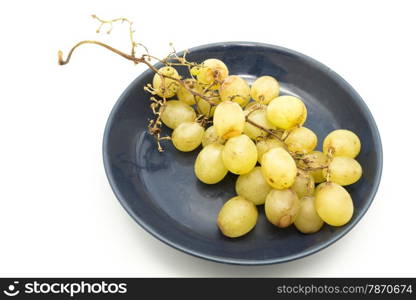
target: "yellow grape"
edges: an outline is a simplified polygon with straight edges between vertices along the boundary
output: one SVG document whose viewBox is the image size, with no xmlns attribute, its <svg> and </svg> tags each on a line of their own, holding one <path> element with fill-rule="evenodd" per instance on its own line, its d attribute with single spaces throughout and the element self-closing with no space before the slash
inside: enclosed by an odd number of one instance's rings
<svg viewBox="0 0 416 300">
<path fill-rule="evenodd" d="M 241 107 L 237 103 L 229 101 L 225 101 L 217 105 L 213 118 L 213 125 L 219 137 L 224 139 L 228 139 L 235 136 L 240 135 L 243 131 L 245 123 L 245 118 L 244 113 Z"/>
<path fill-rule="evenodd" d="M 196 113 L 192 107 L 180 101 L 176 100 L 167 101 L 163 110 L 161 114 L 161 119 L 163 123 L 171 129 L 175 129 L 179 124 L 186 122 L 193 122 L 196 118 Z"/>
<path fill-rule="evenodd" d="M 198 96 L 196 96 L 196 106 L 198 113 L 208 117 L 212 117 L 213 116 L 217 106 L 221 101 L 219 97 L 219 95 L 217 95 L 217 91 L 207 90 L 209 91 L 204 92 L 203 95 L 209 97 L 210 101 L 216 104 L 216 106 L 211 106 L 209 102 L 202 98 Z"/>
<path fill-rule="evenodd" d="M 271 186 L 276 189 L 286 189 L 292 186 L 295 180 L 297 173 L 297 168 L 294 160 L 289 153 L 282 148 L 272 148 L 263 155 L 261 163 L 262 163 L 262 170 L 267 182 Z"/>
<path fill-rule="evenodd" d="M 356 182 L 361 178 L 362 174 L 362 168 L 358 161 L 353 158 L 337 156 L 332 159 L 327 169 L 323 169 L 323 174 L 327 179 L 329 181 L 344 186 L 352 184 Z"/>
<path fill-rule="evenodd" d="M 267 108 L 267 116 L 270 122 L 279 128 L 287 130 L 299 125 L 306 120 L 306 108 L 303 102 L 299 99 L 293 96 L 279 96 L 270 102 Z"/>
<path fill-rule="evenodd" d="M 354 208 L 352 199 L 349 193 L 341 186 L 335 183 L 326 182 L 321 184 L 316 188 L 315 199 L 315 204 L 316 210 L 318 214 L 322 219 L 326 223 L 332 226 L 342 226 L 349 222 L 353 214 Z"/>
<path fill-rule="evenodd" d="M 235 189 L 237 194 L 252 202 L 256 205 L 264 204 L 267 194 L 270 192 L 271 188 L 267 183 L 263 175 L 260 167 L 254 167 L 249 173 L 239 176 L 237 180 L 235 185 Z"/>
<path fill-rule="evenodd" d="M 163 81 L 162 77 L 157 74 L 155 74 L 153 78 L 153 87 L 159 96 L 169 98 L 174 96 L 178 90 L 179 84 L 178 82 L 172 79 L 166 78 Z M 180 76 L 176 69 L 170 66 L 166 66 L 158 70 L 162 75 L 169 76 L 175 78 L 180 79 Z"/>
<path fill-rule="evenodd" d="M 261 160 L 264 154 L 265 153 L 269 150 L 273 148 L 283 148 L 284 150 L 285 146 L 284 143 L 272 136 L 267 137 L 259 139 L 256 144 L 258 155 L 258 161 L 261 165 Z"/>
<path fill-rule="evenodd" d="M 196 122 L 186 122 L 182 123 L 175 128 L 172 134 L 172 142 L 175 147 L 179 150 L 184 152 L 188 152 L 193 150 L 197 148 L 201 143 L 204 132 L 204 128 L 200 124 Z"/>
<path fill-rule="evenodd" d="M 299 127 L 291 130 L 287 137 L 286 136 L 285 142 L 289 150 L 293 152 L 306 154 L 314 150 L 317 144 L 318 139 L 315 133 L 311 130 L 305 127 Z"/>
<path fill-rule="evenodd" d="M 232 75 L 226 78 L 225 78 L 221 85 L 219 90 L 220 96 L 222 101 L 231 101 L 235 102 L 239 104 L 243 107 L 250 101 L 250 87 L 244 79 L 236 75 Z"/>
<path fill-rule="evenodd" d="M 244 111 L 246 118 L 248 115 L 248 119 L 261 126 L 267 129 L 272 130 L 276 129 L 276 128 L 267 118 L 266 114 L 266 110 L 261 108 L 262 109 L 250 110 L 251 109 L 247 110 Z M 260 137 L 264 137 L 269 134 L 266 131 L 262 130 L 246 121 L 244 128 L 244 133 L 252 139 L 255 140 Z"/>
<path fill-rule="evenodd" d="M 330 151 L 332 156 L 341 156 L 355 158 L 359 153 L 361 148 L 361 144 L 360 140 L 356 134 L 351 131 L 343 129 L 338 129 L 340 130 L 335 130 L 328 134 L 323 143 L 323 152 L 327 155 Z"/>
<path fill-rule="evenodd" d="M 283 228 L 290 226 L 295 220 L 299 210 L 300 205 L 299 200 L 295 192 L 290 189 L 278 190 L 272 189 L 267 196 L 266 199 L 264 208 L 267 219 L 273 224 L 278 227 Z"/>
<path fill-rule="evenodd" d="M 219 228 L 224 235 L 228 237 L 233 238 L 239 237 L 244 235 L 253 229 L 257 223 L 258 213 L 256 206 L 251 202 L 247 200 L 240 196 L 236 196 L 227 201 L 223 206 L 220 211 L 217 218 L 217 224 Z"/>
<path fill-rule="evenodd" d="M 313 195 L 315 188 L 315 183 L 313 178 L 311 174 L 308 172 L 303 171 L 299 170 L 296 177 L 294 182 L 291 188 L 297 195 L 299 199 L 305 196 L 308 196 Z"/>
<path fill-rule="evenodd" d="M 202 138 L 202 143 L 203 147 L 213 143 L 217 143 L 224 144 L 225 142 L 225 140 L 221 139 L 216 132 L 214 126 L 210 126 L 210 127 L 206 129 Z"/>
<path fill-rule="evenodd" d="M 307 162 L 299 161 L 299 165 L 300 167 L 309 168 L 313 168 L 311 169 L 318 168 L 323 166 L 327 166 L 329 163 L 329 159 L 327 155 L 320 151 L 313 151 L 310 153 L 306 154 L 303 156 L 303 160 Z M 323 169 L 321 168 L 322 169 L 311 170 L 310 173 L 313 176 L 315 183 L 320 183 L 326 181 L 325 177 L 323 174 Z"/>
<path fill-rule="evenodd" d="M 179 101 L 181 101 L 189 105 L 194 105 L 196 102 L 195 96 L 186 88 L 184 86 L 180 85 L 177 91 L 177 96 Z M 185 79 L 184 81 L 187 86 L 191 89 L 197 92 L 200 92 L 200 87 L 197 85 L 196 80 L 192 79 Z"/>
<path fill-rule="evenodd" d="M 231 138 L 227 141 L 222 152 L 222 156 L 224 164 L 229 171 L 235 174 L 246 174 L 252 170 L 256 164 L 257 160 L 257 151 L 256 147 L 254 143 L 248 136 L 244 135 L 240 135 Z"/>
<path fill-rule="evenodd" d="M 261 103 L 268 104 L 270 101 L 279 96 L 279 92 L 280 86 L 277 80 L 274 78 L 270 76 L 261 76 L 255 80 L 251 87 L 251 98 L 252 98 L 256 101 Z"/>
<path fill-rule="evenodd" d="M 216 79 L 219 82 L 224 80 L 229 74 L 227 66 L 219 59 L 206 59 L 201 65 L 198 70 L 195 70 L 198 82 L 204 85 L 212 85 L 211 88 L 209 89 L 218 89 L 219 84 L 213 84 Z"/>
<path fill-rule="evenodd" d="M 219 182 L 227 175 L 228 171 L 223 162 L 221 154 L 224 147 L 223 145 L 217 143 L 213 143 L 203 148 L 198 155 L 194 166 L 194 170 L 197 178 L 201 181 L 207 184 L 214 184 Z"/>
<path fill-rule="evenodd" d="M 316 232 L 320 230 L 324 223 L 317 213 L 315 207 L 315 196 L 305 196 L 300 199 L 300 208 L 298 213 L 294 222 L 295 227 L 301 232 L 305 234 L 311 234 Z"/>
</svg>

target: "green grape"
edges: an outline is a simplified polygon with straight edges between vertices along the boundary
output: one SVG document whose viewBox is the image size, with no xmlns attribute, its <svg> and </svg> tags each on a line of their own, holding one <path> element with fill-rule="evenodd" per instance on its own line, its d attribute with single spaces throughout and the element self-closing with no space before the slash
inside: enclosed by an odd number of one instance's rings
<svg viewBox="0 0 416 300">
<path fill-rule="evenodd" d="M 295 97 L 291 96 L 279 96 L 270 102 L 267 108 L 267 117 L 269 121 L 279 128 L 287 130 L 299 125 L 306 120 L 306 108 L 303 102 L 299 99 Z"/>
<path fill-rule="evenodd" d="M 261 76 L 255 80 L 251 87 L 251 98 L 252 98 L 256 101 L 261 103 L 268 104 L 270 101 L 279 96 L 279 91 L 280 87 L 278 81 L 274 78 L 270 76 Z"/>
<path fill-rule="evenodd" d="M 177 91 L 177 96 L 179 101 L 181 101 L 189 105 L 194 105 L 196 102 L 195 96 L 186 88 L 184 86 L 180 85 Z M 185 83 L 188 87 L 196 92 L 200 92 L 200 87 L 197 85 L 196 80 L 192 79 L 185 79 L 184 81 Z"/>
<path fill-rule="evenodd" d="M 210 126 L 210 127 L 206 129 L 202 138 L 202 143 L 203 147 L 213 143 L 217 143 L 224 144 L 225 142 L 225 140 L 221 139 L 216 132 L 214 126 Z"/>
<path fill-rule="evenodd" d="M 204 96 L 208 96 L 210 101 L 216 104 L 215 106 L 211 106 L 209 102 L 202 98 L 198 96 L 196 96 L 196 106 L 198 113 L 203 115 L 207 117 L 211 117 L 213 116 L 217 106 L 221 101 L 216 91 L 209 90 L 204 93 Z"/>
<path fill-rule="evenodd" d="M 276 129 L 276 128 L 267 118 L 265 109 L 258 109 L 256 110 L 246 110 L 244 111 L 246 118 L 248 115 L 248 119 L 261 126 L 267 129 L 272 130 Z M 247 122 L 245 122 L 244 131 L 244 133 L 252 139 L 255 140 L 260 137 L 264 137 L 268 134 L 266 131 L 262 130 L 255 126 Z"/>
<path fill-rule="evenodd" d="M 267 196 L 265 202 L 265 213 L 267 218 L 269 222 L 278 227 L 283 228 L 290 226 L 295 220 L 299 210 L 300 205 L 299 200 L 295 192 L 290 189 L 278 190 L 272 189 Z"/>
<path fill-rule="evenodd" d="M 193 122 L 186 122 L 178 125 L 174 130 L 172 134 L 172 140 L 174 147 L 183 152 L 188 152 L 193 150 L 197 148 L 201 143 L 204 133 L 204 129 L 199 123 Z"/>
<path fill-rule="evenodd" d="M 245 118 L 244 113 L 241 107 L 237 103 L 229 101 L 225 101 L 217 105 L 213 118 L 213 125 L 218 135 L 223 139 L 228 139 L 235 136 L 240 135 L 243 131 L 245 123 Z"/>
<path fill-rule="evenodd" d="M 286 189 L 292 186 L 295 180 L 297 173 L 297 168 L 295 162 L 289 153 L 282 148 L 272 148 L 263 155 L 261 163 L 262 163 L 262 170 L 267 182 L 271 186 L 276 189 Z"/>
<path fill-rule="evenodd" d="M 352 184 L 356 182 L 361 178 L 362 174 L 362 168 L 358 161 L 353 158 L 337 156 L 332 159 L 327 169 L 323 169 L 323 174 L 327 179 L 329 181 L 344 186 Z"/>
<path fill-rule="evenodd" d="M 196 118 L 196 113 L 192 107 L 180 101 L 176 100 L 170 100 L 166 102 L 161 114 L 161 119 L 164 124 L 170 128 L 174 129 L 182 123 L 187 122 L 193 122 Z"/>
<path fill-rule="evenodd" d="M 324 175 L 323 174 L 323 169 L 320 167 L 327 166 L 329 163 L 329 159 L 327 155 L 320 151 L 312 151 L 311 153 L 305 154 L 299 162 L 299 166 L 304 168 L 308 168 L 315 169 L 310 171 L 310 174 L 313 176 L 315 183 L 320 183 L 326 181 L 326 179 Z"/>
<path fill-rule="evenodd" d="M 315 196 L 305 196 L 300 199 L 300 206 L 299 211 L 294 222 L 295 227 L 301 232 L 305 234 L 311 234 L 316 232 L 320 230 L 324 223 L 317 213 L 315 207 Z"/>
<path fill-rule="evenodd" d="M 252 202 L 256 205 L 260 205 L 264 204 L 267 194 L 270 192 L 271 188 L 267 183 L 263 175 L 260 167 L 254 167 L 249 173 L 239 176 L 237 180 L 235 185 L 235 189 L 237 194 Z"/>
<path fill-rule="evenodd" d="M 261 165 L 261 160 L 264 154 L 265 153 L 269 150 L 273 148 L 285 148 L 285 144 L 276 138 L 272 136 L 267 137 L 259 139 L 256 144 L 258 155 L 258 161 Z"/>
<path fill-rule="evenodd" d="M 361 144 L 360 140 L 356 134 L 349 130 L 339 129 L 340 130 L 335 130 L 328 134 L 323 143 L 323 152 L 332 156 L 342 156 L 346 157 L 355 158 L 359 153 L 361 148 Z"/>
<path fill-rule="evenodd" d="M 266 108 L 267 106 L 254 101 L 252 101 L 248 103 L 244 108 L 245 111 L 251 111 L 251 110 L 263 107 Z"/>
<path fill-rule="evenodd" d="M 296 153 L 301 153 L 305 154 L 310 152 L 314 150 L 317 144 L 318 139 L 315 133 L 311 130 L 305 127 L 299 127 L 291 130 L 287 137 L 286 136 L 285 142 L 289 150 Z"/>
<path fill-rule="evenodd" d="M 176 93 L 179 87 L 179 83 L 173 79 L 167 78 L 163 80 L 161 76 L 157 74 L 155 74 L 153 78 L 153 87 L 159 96 L 168 98 L 173 97 Z M 165 66 L 157 71 L 163 75 L 168 76 L 175 78 L 180 79 L 180 75 L 178 73 L 176 69 L 170 66 Z"/>
<path fill-rule="evenodd" d="M 318 214 L 322 219 L 326 223 L 332 226 L 342 226 L 349 222 L 353 214 L 354 208 L 352 199 L 349 193 L 341 186 L 335 183 L 330 182 L 326 182 L 321 184 L 316 188 L 315 199 L 315 207 Z"/>
<path fill-rule="evenodd" d="M 256 147 L 254 143 L 248 136 L 244 135 L 240 135 L 228 139 L 226 143 L 222 152 L 222 157 L 224 164 L 229 171 L 235 174 L 246 174 L 252 170 L 256 164 L 257 160 L 257 151 Z"/>
<path fill-rule="evenodd" d="M 296 177 L 294 182 L 291 188 L 297 195 L 299 199 L 305 196 L 308 196 L 313 195 L 315 188 L 315 183 L 313 178 L 311 174 L 308 172 L 303 171 L 299 170 Z"/>
<path fill-rule="evenodd" d="M 203 182 L 207 184 L 214 184 L 219 182 L 227 175 L 228 171 L 223 162 L 221 154 L 224 147 L 223 145 L 217 143 L 213 143 L 203 148 L 198 155 L 194 167 L 194 171 L 198 179 Z"/>
<path fill-rule="evenodd" d="M 207 59 L 202 63 L 200 67 L 197 71 L 197 81 L 203 85 L 211 86 L 210 89 L 218 89 L 220 84 L 212 84 L 216 81 L 220 82 L 224 80 L 229 74 L 227 66 L 220 60 L 216 59 Z"/>
<path fill-rule="evenodd" d="M 217 224 L 220 230 L 224 235 L 228 237 L 233 238 L 239 237 L 244 235 L 253 229 L 257 223 L 258 213 L 256 206 L 251 202 L 247 200 L 240 196 L 237 196 L 230 199 L 224 204 L 219 213 L 217 219 Z"/>
<path fill-rule="evenodd" d="M 220 96 L 222 101 L 232 101 L 237 103 L 243 107 L 250 101 L 250 87 L 244 79 L 236 75 L 232 75 L 226 78 L 225 78 L 221 85 L 219 90 Z"/>
</svg>

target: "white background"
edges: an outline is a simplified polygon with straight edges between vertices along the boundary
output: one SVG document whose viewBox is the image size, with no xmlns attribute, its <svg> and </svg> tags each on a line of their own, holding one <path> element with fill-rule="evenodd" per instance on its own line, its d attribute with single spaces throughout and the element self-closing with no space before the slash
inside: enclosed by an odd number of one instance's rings
<svg viewBox="0 0 416 300">
<path fill-rule="evenodd" d="M 415 241 L 416 200 L 415 127 L 416 46 L 415 41 L 416 17 L 412 1 L 194 1 L 136 1 L 1 1 L 0 9 L 0 276 L 150 276 L 154 277 L 213 276 L 416 276 Z M 264 42 L 284 46 L 306 54 L 324 63 L 345 78 L 364 98 L 379 126 L 384 148 L 384 171 L 380 188 L 372 206 L 360 223 L 346 236 L 330 247 L 310 257 L 279 265 L 254 267 L 230 266 L 206 261 L 178 252 L 155 239 L 138 226 L 121 207 L 112 192 L 105 176 L 101 151 L 103 130 L 112 106 L 126 86 L 145 69 L 100 49 L 88 45 L 75 54 L 71 63 L 63 68 L 56 64 L 57 49 L 67 50 L 74 42 L 84 39 L 100 39 L 127 50 L 129 46 L 125 27 L 116 27 L 110 37 L 95 34 L 96 23 L 89 16 L 93 13 L 106 18 L 124 16 L 134 20 L 138 38 L 157 56 L 164 56 L 169 50 L 168 43 L 173 42 L 178 50 L 212 42 L 239 40 Z"/>
</svg>

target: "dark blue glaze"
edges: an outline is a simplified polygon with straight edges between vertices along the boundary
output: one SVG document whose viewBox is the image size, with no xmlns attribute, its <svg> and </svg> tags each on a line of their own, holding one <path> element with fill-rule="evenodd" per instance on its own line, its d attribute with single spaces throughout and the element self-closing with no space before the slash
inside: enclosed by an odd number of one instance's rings
<svg viewBox="0 0 416 300">
<path fill-rule="evenodd" d="M 228 239 L 221 234 L 215 224 L 218 211 L 226 200 L 235 195 L 234 188 L 236 176 L 229 174 L 224 181 L 215 185 L 205 185 L 197 180 L 193 172 L 193 164 L 199 149 L 189 153 L 178 152 L 168 141 L 164 143 L 165 153 L 158 153 L 153 138 L 146 132 L 148 121 L 152 116 L 149 107 L 149 96 L 142 87 L 152 79 L 153 73 L 148 70 L 135 79 L 123 93 L 110 114 L 104 136 L 103 152 L 105 169 L 110 183 L 117 198 L 134 220 L 158 239 L 177 249 L 196 256 L 223 263 L 253 265 L 277 263 L 297 259 L 323 249 L 345 235 L 358 222 L 368 209 L 377 191 L 382 171 L 382 147 L 377 127 L 369 110 L 361 98 L 348 83 L 330 69 L 315 60 L 294 51 L 271 45 L 246 42 L 215 43 L 193 48 L 188 56 L 189 60 L 200 62 L 208 58 L 219 58 L 227 64 L 231 73 L 245 76 L 249 79 L 264 75 L 274 76 L 280 81 L 283 93 L 297 94 L 304 100 L 308 109 L 307 126 L 317 133 L 320 145 L 325 136 L 332 130 L 341 128 L 353 130 L 361 138 L 362 148 L 358 160 L 365 171 L 359 182 L 347 188 L 354 199 L 355 210 L 352 220 L 345 226 L 338 228 L 326 226 L 318 233 L 311 235 L 300 234 L 295 228 L 279 229 L 268 223 L 264 216 L 263 206 L 259 208 L 259 220 L 254 230 L 245 236 L 235 239 Z"/>
</svg>

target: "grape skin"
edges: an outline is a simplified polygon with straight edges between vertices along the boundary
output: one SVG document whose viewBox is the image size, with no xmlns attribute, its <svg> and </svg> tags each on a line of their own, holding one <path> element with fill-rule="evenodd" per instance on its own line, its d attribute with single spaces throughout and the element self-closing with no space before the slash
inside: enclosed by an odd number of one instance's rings
<svg viewBox="0 0 416 300">
<path fill-rule="evenodd" d="M 234 238 L 242 236 L 246 234 L 254 228 L 257 222 L 258 214 L 257 208 L 253 203 L 247 200 L 240 196 L 236 196 L 227 201 L 223 206 L 219 212 L 217 219 L 217 224 L 221 232 L 227 237 Z"/>
<path fill-rule="evenodd" d="M 213 119 L 213 124 L 216 131 L 218 135 L 223 139 L 228 139 L 235 136 L 240 135 L 243 131 L 245 123 L 245 118 L 244 113 L 241 107 L 237 103 L 229 101 L 225 101 L 220 103 L 217 107 L 214 114 Z"/>
<path fill-rule="evenodd" d="M 179 87 L 179 83 L 172 79 L 168 78 L 164 78 L 164 81 L 162 78 L 159 74 L 155 74 L 153 78 L 153 87 L 158 95 L 161 97 L 165 96 L 163 97 L 169 98 L 174 96 Z M 180 76 L 176 69 L 172 67 L 168 66 L 165 66 L 157 71 L 163 75 L 168 76 L 175 78 L 180 79 Z"/>
<path fill-rule="evenodd" d="M 349 130 L 341 129 L 337 129 L 339 130 L 335 130 L 328 134 L 323 143 L 323 152 L 328 155 L 330 153 L 332 157 L 338 156 L 342 156 L 346 157 L 355 158 L 359 153 L 361 148 L 361 144 L 360 140 L 356 134 Z"/>
<path fill-rule="evenodd" d="M 279 96 L 279 92 L 280 86 L 277 80 L 274 78 L 270 76 L 261 76 L 255 80 L 251 87 L 251 97 L 256 101 L 261 103 L 268 104 L 270 101 Z"/>
<path fill-rule="evenodd" d="M 294 182 L 291 188 L 294 192 L 295 191 L 299 199 L 300 199 L 305 196 L 308 196 L 313 195 L 315 188 L 315 184 L 314 180 L 312 176 L 309 172 L 298 170 L 298 172 Z"/>
<path fill-rule="evenodd" d="M 182 123 L 187 122 L 193 122 L 196 118 L 196 114 L 193 108 L 186 104 L 180 101 L 176 100 L 170 100 L 166 102 L 161 114 L 161 119 L 164 124 L 169 128 L 174 129 Z"/>
<path fill-rule="evenodd" d="M 305 127 L 299 127 L 291 130 L 285 140 L 285 143 L 290 151 L 297 153 L 301 153 L 305 154 L 310 152 L 314 150 L 317 144 L 318 139 L 315 133 L 311 130 Z"/>
<path fill-rule="evenodd" d="M 328 166 L 329 162 L 329 159 L 327 155 L 320 151 L 312 151 L 312 152 L 305 155 L 303 157 L 304 161 L 305 160 L 309 162 L 307 164 L 300 161 L 299 164 L 300 167 L 308 168 L 317 168 L 321 167 Z M 310 173 L 314 179 L 315 183 L 320 183 L 326 181 L 326 179 L 324 175 L 323 174 L 323 169 L 318 169 L 310 171 Z"/>
<path fill-rule="evenodd" d="M 186 122 L 182 123 L 175 128 L 172 134 L 172 141 L 175 148 L 183 152 L 188 152 L 193 150 L 197 148 L 201 143 L 204 132 L 204 128 L 199 124 L 195 122 Z"/>
<path fill-rule="evenodd" d="M 297 168 L 295 162 L 292 157 L 288 152 L 281 148 L 272 148 L 263 155 L 262 160 L 262 170 L 267 182 L 271 186 L 276 189 L 286 189 L 292 186 L 295 180 L 297 173 Z"/>
<path fill-rule="evenodd" d="M 257 149 L 254 143 L 248 136 L 244 135 L 240 135 L 231 138 L 227 141 L 222 152 L 222 156 L 224 164 L 229 171 L 237 175 L 246 174 L 252 170 L 256 164 L 257 160 Z"/>
<path fill-rule="evenodd" d="M 228 171 L 223 162 L 221 154 L 224 146 L 217 143 L 212 144 L 208 145 L 201 150 L 196 159 L 194 167 L 194 171 L 197 178 L 201 181 L 207 184 L 214 184 L 219 182 L 227 175 Z"/>
<path fill-rule="evenodd" d="M 189 105 L 194 105 L 196 102 L 195 96 L 191 93 L 188 89 L 181 85 L 177 90 L 177 94 L 178 100 L 183 102 Z M 195 79 L 185 79 L 185 84 L 191 89 L 197 92 L 200 92 L 200 88 L 198 86 Z"/>
<path fill-rule="evenodd" d="M 269 193 L 266 198 L 265 205 L 265 213 L 268 220 L 274 225 L 278 227 L 283 228 L 290 226 L 295 220 L 299 210 L 300 205 L 299 200 L 295 192 L 289 189 L 279 190 L 272 189 Z"/>
<path fill-rule="evenodd" d="M 256 167 L 249 172 L 249 173 L 239 176 L 235 184 L 235 188 L 237 195 L 241 196 L 257 205 L 261 205 L 264 204 L 267 194 L 270 192 L 271 188 L 267 183 L 264 177 L 260 167 Z"/>
<path fill-rule="evenodd" d="M 232 101 L 237 103 L 243 107 L 250 101 L 250 87 L 244 79 L 236 75 L 232 75 L 226 78 L 225 78 L 220 87 L 219 93 L 222 101 Z"/>
<path fill-rule="evenodd" d="M 204 147 L 210 144 L 215 143 L 224 144 L 225 142 L 225 140 L 221 139 L 216 132 L 214 126 L 210 126 L 210 127 L 206 129 L 202 138 L 202 143 L 203 147 Z"/>
<path fill-rule="evenodd" d="M 277 128 L 267 119 L 267 118 L 265 109 L 258 109 L 256 110 L 245 110 L 244 112 L 246 116 L 251 121 L 269 130 L 273 130 Z M 260 137 L 265 137 L 268 133 L 265 131 L 247 122 L 245 122 L 244 131 L 244 133 L 252 139 L 255 140 Z"/>
<path fill-rule="evenodd" d="M 354 159 L 349 157 L 345 157 L 337 156 L 332 159 L 327 169 L 323 169 L 323 174 L 327 179 L 327 180 L 338 184 L 344 186 L 352 184 L 356 182 L 361 178 L 362 174 L 362 168 L 360 164 Z"/>
<path fill-rule="evenodd" d="M 295 227 L 301 232 L 305 234 L 311 234 L 316 232 L 320 230 L 324 223 L 317 213 L 315 207 L 315 196 L 305 196 L 300 199 L 300 206 L 299 211 L 294 222 Z"/>
<path fill-rule="evenodd" d="M 285 144 L 277 139 L 277 138 L 270 136 L 271 137 L 261 138 L 263 139 L 258 139 L 256 145 L 258 153 L 258 161 L 261 165 L 261 160 L 264 154 L 265 153 L 269 150 L 273 148 L 285 148 Z"/>
<path fill-rule="evenodd" d="M 326 223 L 332 226 L 342 226 L 349 222 L 352 217 L 354 209 L 353 202 L 351 197 L 349 193 L 341 186 L 335 183 L 330 182 L 321 183 L 316 189 L 315 198 L 315 206 L 318 214 L 322 219 Z"/>
<path fill-rule="evenodd" d="M 220 84 L 213 84 L 215 80 L 222 81 L 228 76 L 229 72 L 227 67 L 221 60 L 217 59 L 208 59 L 203 62 L 201 67 L 197 70 L 197 81 L 203 85 L 207 85 L 207 86 L 211 85 L 210 89 L 218 89 Z"/>
<path fill-rule="evenodd" d="M 267 108 L 267 117 L 269 121 L 279 128 L 287 130 L 299 125 L 306 120 L 306 108 L 303 102 L 299 99 L 293 96 L 279 96 L 270 102 Z"/>
</svg>

